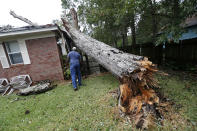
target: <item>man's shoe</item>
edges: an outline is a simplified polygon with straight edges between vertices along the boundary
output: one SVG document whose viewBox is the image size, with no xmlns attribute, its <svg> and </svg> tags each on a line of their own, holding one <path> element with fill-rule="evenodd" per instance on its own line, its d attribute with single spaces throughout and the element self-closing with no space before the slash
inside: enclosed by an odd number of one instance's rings
<svg viewBox="0 0 197 131">
<path fill-rule="evenodd" d="M 79 89 L 75 88 L 74 87 L 74 91 L 77 91 Z"/>
</svg>

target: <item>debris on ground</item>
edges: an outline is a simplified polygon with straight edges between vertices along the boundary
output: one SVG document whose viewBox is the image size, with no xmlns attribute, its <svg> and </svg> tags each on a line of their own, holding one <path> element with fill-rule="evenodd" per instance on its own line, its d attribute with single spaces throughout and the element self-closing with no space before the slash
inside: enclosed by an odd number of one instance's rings
<svg viewBox="0 0 197 131">
<path fill-rule="evenodd" d="M 6 92 L 4 91 L 8 88 L 9 84 L 8 80 L 5 78 L 1 78 L 0 81 L 0 93 Z"/>
<path fill-rule="evenodd" d="M 17 94 L 18 95 L 27 96 L 25 95 L 37 94 L 45 92 L 50 90 L 56 87 L 58 85 L 54 85 L 50 83 L 52 82 L 49 80 L 44 80 L 46 81 L 42 81 L 33 86 L 27 87 L 29 88 L 20 89 Z"/>
<path fill-rule="evenodd" d="M 10 84 L 13 88 L 14 89 L 21 89 L 28 88 L 32 83 L 32 81 L 29 75 L 20 75 L 18 76 L 12 77 L 10 80 Z"/>
<path fill-rule="evenodd" d="M 52 84 L 53 83 L 49 80 L 45 80 L 37 82 L 35 82 L 32 86 L 32 81 L 29 75 L 18 75 L 20 76 L 15 76 L 10 79 L 10 84 L 7 79 L 2 78 L 1 80 L 0 78 L 0 93 L 3 93 L 2 96 L 7 95 L 9 95 L 13 93 L 14 92 L 18 95 L 24 95 L 37 94 L 45 92 L 52 89 L 56 87 L 56 85 Z"/>
<path fill-rule="evenodd" d="M 10 79 L 10 83 L 7 84 L 10 86 L 8 86 L 2 95 L 4 96 L 5 95 L 9 95 L 13 93 L 15 91 L 17 91 L 21 89 L 28 88 L 32 83 L 32 81 L 29 75 L 18 75 L 20 76 L 15 76 Z"/>
</svg>

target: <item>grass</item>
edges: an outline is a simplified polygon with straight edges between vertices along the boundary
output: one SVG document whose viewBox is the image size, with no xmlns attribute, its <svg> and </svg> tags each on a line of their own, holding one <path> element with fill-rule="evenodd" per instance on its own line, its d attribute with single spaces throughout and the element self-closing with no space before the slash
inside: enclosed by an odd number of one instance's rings
<svg viewBox="0 0 197 131">
<path fill-rule="evenodd" d="M 0 131 L 11 131 L 34 130 L 38 130 L 42 131 L 49 130 L 71 130 L 69 131 L 79 130 L 135 130 L 132 125 L 124 121 L 124 119 L 120 118 L 117 111 L 117 100 L 111 96 L 108 92 L 118 88 L 118 81 L 113 77 L 109 73 L 104 75 L 95 77 L 89 77 L 82 82 L 87 86 L 82 86 L 78 92 L 74 92 L 71 84 L 65 83 L 60 83 L 57 88 L 42 94 L 36 95 L 27 96 L 23 97 L 14 95 L 2 97 L 0 95 Z M 196 95 L 197 87 L 196 89 L 197 83 L 194 81 L 184 80 L 184 81 L 175 76 L 165 76 L 157 75 L 158 80 L 160 81 L 160 85 L 164 94 L 174 101 L 176 102 L 175 110 L 179 113 L 181 117 L 185 121 L 190 124 L 183 124 L 177 120 L 180 126 L 175 128 L 172 122 L 167 120 L 165 121 L 166 125 L 163 127 L 158 127 L 153 130 L 196 130 L 195 125 L 197 121 L 197 99 Z M 190 87 L 187 89 L 185 89 L 186 82 Z M 181 107 L 176 109 L 177 105 L 181 105 Z"/>
<path fill-rule="evenodd" d="M 78 92 L 74 92 L 71 84 L 61 84 L 55 89 L 45 93 L 37 95 L 33 95 L 29 96 L 21 97 L 14 95 L 4 97 L 0 97 L 0 130 L 10 131 L 35 130 L 78 130 L 76 129 L 85 130 L 100 130 L 104 129 L 109 130 L 123 129 L 125 128 L 129 129 L 131 127 L 125 126 L 121 122 L 117 116 L 117 119 L 113 111 L 116 106 L 116 100 L 109 95 L 108 92 L 117 88 L 118 84 L 117 80 L 109 74 L 107 75 L 90 78 L 84 80 L 84 84 L 88 86 L 82 86 Z M 30 114 L 24 114 L 28 109 Z M 13 101 L 18 97 L 19 101 Z"/>
<path fill-rule="evenodd" d="M 192 77 L 191 75 L 181 72 L 174 72 L 172 73 L 171 73 L 167 76 L 158 75 L 156 76 L 159 82 L 159 86 L 161 87 L 161 92 L 163 92 L 164 96 L 165 96 L 169 99 L 174 102 L 173 109 L 174 107 L 174 112 L 181 116 L 176 120 L 177 122 L 173 124 L 177 124 L 178 127 L 175 128 L 178 128 L 180 130 L 197 130 L 197 77 Z M 172 128 L 173 126 L 169 120 L 168 123 Z"/>
</svg>

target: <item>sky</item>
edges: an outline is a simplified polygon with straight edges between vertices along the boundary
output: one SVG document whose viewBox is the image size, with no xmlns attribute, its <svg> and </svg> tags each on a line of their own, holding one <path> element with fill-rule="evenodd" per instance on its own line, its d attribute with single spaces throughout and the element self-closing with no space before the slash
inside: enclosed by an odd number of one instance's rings
<svg viewBox="0 0 197 131">
<path fill-rule="evenodd" d="M 49 24 L 53 22 L 52 21 L 56 19 L 60 19 L 60 15 L 62 14 L 61 0 L 0 0 L 0 26 L 5 25 L 11 25 L 15 27 L 25 26 L 29 24 L 27 24 L 15 18 L 9 14 L 10 10 L 13 10 L 16 14 L 27 18 L 34 23 L 36 23 L 39 25 Z"/>
</svg>

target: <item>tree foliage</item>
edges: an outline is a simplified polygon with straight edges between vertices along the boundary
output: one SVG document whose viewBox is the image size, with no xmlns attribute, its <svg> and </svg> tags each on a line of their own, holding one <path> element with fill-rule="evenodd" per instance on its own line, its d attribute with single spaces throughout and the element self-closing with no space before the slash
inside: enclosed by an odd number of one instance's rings
<svg viewBox="0 0 197 131">
<path fill-rule="evenodd" d="M 140 44 L 150 42 L 150 43 L 159 44 L 164 42 L 169 39 L 177 42 L 184 31 L 182 26 L 186 18 L 190 17 L 196 13 L 197 4 L 197 0 L 134 0 L 62 0 L 62 5 L 64 9 L 68 10 L 74 7 L 77 11 L 79 16 L 79 21 L 81 26 L 83 30 L 91 34 L 95 38 L 99 40 L 114 46 L 117 46 L 118 41 L 122 41 L 123 46 L 130 44 L 134 44 L 133 45 L 140 43 Z M 129 44 L 128 38 L 132 40 Z"/>
</svg>

